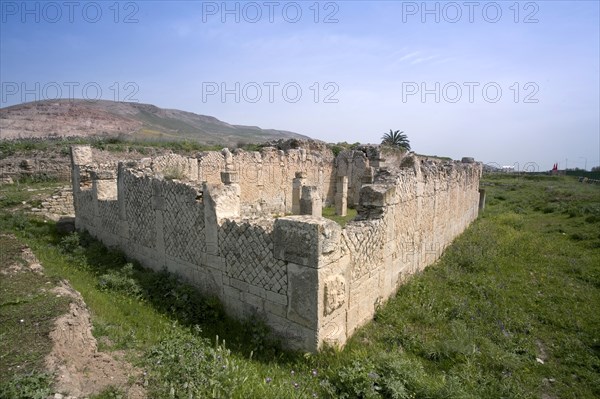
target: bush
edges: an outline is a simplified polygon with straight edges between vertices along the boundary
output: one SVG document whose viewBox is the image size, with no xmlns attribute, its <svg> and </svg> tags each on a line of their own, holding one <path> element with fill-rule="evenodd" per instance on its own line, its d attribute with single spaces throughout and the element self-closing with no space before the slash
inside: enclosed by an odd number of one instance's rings
<svg viewBox="0 0 600 399">
<path fill-rule="evenodd" d="M 379 385 L 380 376 L 375 371 L 375 367 L 369 359 L 364 359 L 360 361 L 356 360 L 349 365 L 344 366 L 336 370 L 335 374 L 329 376 L 329 380 L 322 385 L 325 390 L 331 397 L 343 399 L 358 398 L 368 399 L 379 398 L 379 393 L 381 389 Z"/>
<path fill-rule="evenodd" d="M 185 173 L 181 168 L 173 166 L 175 167 L 173 167 L 165 168 L 163 171 L 163 175 L 165 179 L 170 180 L 183 180 L 186 176 L 185 177 Z"/>
<path fill-rule="evenodd" d="M 271 330 L 266 323 L 265 319 L 256 315 L 249 318 L 244 322 L 242 327 L 246 334 L 253 353 L 261 354 L 267 356 L 276 354 L 281 348 L 281 343 L 272 337 Z"/>
<path fill-rule="evenodd" d="M 31 374 L 17 375 L 7 383 L 0 385 L 0 397 L 6 399 L 44 399 L 53 393 L 51 388 L 53 381 L 52 375 L 45 373 L 29 373 Z"/>
<path fill-rule="evenodd" d="M 77 232 L 73 232 L 64 237 L 60 241 L 59 246 L 61 253 L 72 254 L 80 249 L 80 237 Z"/>
<path fill-rule="evenodd" d="M 125 399 L 126 395 L 118 388 L 112 386 L 105 389 L 100 393 L 96 395 L 91 396 L 90 399 Z"/>
<path fill-rule="evenodd" d="M 149 372 L 148 379 L 153 397 L 168 398 L 208 398 L 225 397 L 241 382 L 236 379 L 237 364 L 223 344 L 210 345 L 209 341 L 199 335 L 201 331 L 198 326 L 194 326 L 191 330 L 187 331 L 177 328 L 173 328 L 165 339 L 150 349 L 146 355 Z"/>
<path fill-rule="evenodd" d="M 127 263 L 120 269 L 116 270 L 112 270 L 104 274 L 99 277 L 98 286 L 100 290 L 108 290 L 123 293 L 123 294 L 138 298 L 142 297 L 143 291 L 138 282 L 133 278 L 134 274 L 134 267 L 132 263 Z"/>
</svg>

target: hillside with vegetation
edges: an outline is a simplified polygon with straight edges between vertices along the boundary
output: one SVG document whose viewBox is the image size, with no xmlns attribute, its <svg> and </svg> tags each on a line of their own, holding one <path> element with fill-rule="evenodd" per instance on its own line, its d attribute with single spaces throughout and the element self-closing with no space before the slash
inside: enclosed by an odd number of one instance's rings
<svg viewBox="0 0 600 399">
<path fill-rule="evenodd" d="M 141 140 L 170 141 L 189 140 L 205 145 L 213 145 L 230 146 L 290 138 L 305 139 L 309 137 L 283 130 L 271 129 L 263 129 L 259 127 L 229 124 L 214 117 L 173 109 L 164 109 L 153 105 L 133 102 L 119 102 L 103 100 L 63 99 L 59 100 L 46 100 L 20 104 L 0 109 L 0 139 L 18 139 L 60 137 L 119 137 L 124 140 Z"/>
</svg>

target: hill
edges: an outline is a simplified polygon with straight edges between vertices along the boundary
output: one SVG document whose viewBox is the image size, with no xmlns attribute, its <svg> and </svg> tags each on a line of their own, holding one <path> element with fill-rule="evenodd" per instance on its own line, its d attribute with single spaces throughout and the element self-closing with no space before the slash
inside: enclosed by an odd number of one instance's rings
<svg viewBox="0 0 600 399">
<path fill-rule="evenodd" d="M 75 99 L 47 100 L 20 104 L 0 109 L 0 139 L 60 137 L 123 136 L 131 139 L 174 140 L 184 139 L 197 141 L 209 145 L 235 145 L 240 142 L 249 143 L 258 143 L 278 139 L 296 138 L 305 140 L 309 137 L 283 130 L 265 129 L 254 126 L 232 125 L 213 117 L 174 109 L 165 109 L 149 104 L 118 102 L 103 100 L 92 101 Z"/>
</svg>

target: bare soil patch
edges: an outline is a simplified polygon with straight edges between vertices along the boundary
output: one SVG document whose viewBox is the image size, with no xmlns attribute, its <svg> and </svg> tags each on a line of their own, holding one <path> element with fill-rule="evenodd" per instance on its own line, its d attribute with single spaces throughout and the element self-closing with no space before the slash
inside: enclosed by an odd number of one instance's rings
<svg viewBox="0 0 600 399">
<path fill-rule="evenodd" d="M 39 285 L 37 291 L 69 299 L 69 311 L 56 319 L 49 335 L 53 347 L 44 362 L 47 370 L 56 376 L 54 387 L 57 397 L 66 397 L 71 399 L 84 398 L 97 394 L 110 387 L 115 387 L 126 393 L 127 398 L 137 399 L 146 398 L 146 393 L 141 383 L 142 371 L 124 360 L 124 353 L 119 351 L 111 352 L 99 352 L 97 342 L 93 335 L 90 313 L 80 293 L 71 287 L 66 280 L 61 280 L 58 285 L 52 287 L 46 284 Z M 11 276 L 23 273 L 32 273 L 42 276 L 45 270 L 29 247 L 22 246 L 19 254 L 9 261 L 0 271 L 7 280 Z"/>
</svg>

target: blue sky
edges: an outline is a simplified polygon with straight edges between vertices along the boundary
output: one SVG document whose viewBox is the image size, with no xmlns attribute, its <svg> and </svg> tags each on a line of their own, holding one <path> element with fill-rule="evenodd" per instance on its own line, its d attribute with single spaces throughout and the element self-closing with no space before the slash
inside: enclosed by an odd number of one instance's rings
<svg viewBox="0 0 600 399">
<path fill-rule="evenodd" d="M 0 64 L 0 107 L 57 96 L 135 101 L 211 115 L 230 123 L 290 130 L 330 142 L 378 142 L 385 131 L 400 129 L 408 135 L 415 152 L 453 157 L 472 156 L 486 163 L 550 169 L 556 161 L 562 167 L 600 166 L 599 1 L 480 2 L 342 1 L 173 2 L 153 1 L 125 2 L 41 2 L 1 1 Z"/>
</svg>

